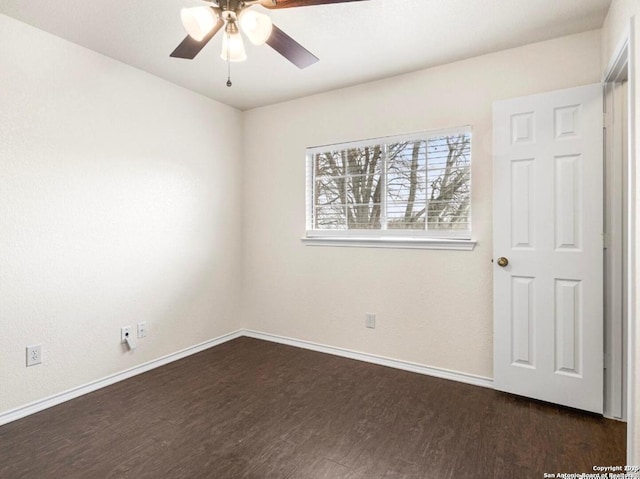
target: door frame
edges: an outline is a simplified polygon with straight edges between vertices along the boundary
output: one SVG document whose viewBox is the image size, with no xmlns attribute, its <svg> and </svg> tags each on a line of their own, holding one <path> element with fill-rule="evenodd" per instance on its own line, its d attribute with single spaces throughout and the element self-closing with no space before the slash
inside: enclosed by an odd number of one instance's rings
<svg viewBox="0 0 640 479">
<path fill-rule="evenodd" d="M 624 43 L 618 56 L 603 85 L 604 135 L 604 176 L 605 180 L 604 215 L 604 334 L 605 371 L 604 394 L 604 415 L 609 418 L 626 421 L 626 391 L 627 351 L 626 342 L 628 337 L 626 320 L 629 308 L 626 302 L 628 295 L 628 280 L 626 276 L 628 265 L 628 173 L 629 167 L 628 134 L 628 96 L 623 85 L 628 89 L 628 44 Z"/>
<path fill-rule="evenodd" d="M 635 418 L 639 412 L 635 400 L 636 337 L 636 279 L 635 281 L 637 240 L 636 229 L 636 178 L 635 101 L 635 33 L 634 29 L 635 17 L 631 17 L 626 31 L 619 42 L 614 54 L 610 60 L 609 65 L 603 76 L 603 87 L 620 80 L 620 75 L 626 68 L 627 74 L 627 143 L 626 186 L 627 190 L 626 233 L 627 246 L 626 273 L 626 324 L 622 325 L 623 337 L 621 345 L 626 351 L 626 359 L 621 365 L 626 381 L 626 393 L 623 400 L 623 415 L 626 411 L 627 429 L 627 464 L 632 464 L 634 460 L 635 442 Z M 605 148 L 605 164 L 609 165 L 610 161 L 621 160 L 620 156 L 611 158 L 609 148 Z M 619 186 L 623 188 L 622 178 L 618 178 Z M 623 271 L 616 271 L 616 274 L 622 275 Z M 617 134 L 614 123 L 614 135 Z M 610 391 L 604 391 L 606 397 Z M 612 212 L 605 210 L 605 214 Z M 611 353 L 605 349 L 605 353 Z"/>
</svg>

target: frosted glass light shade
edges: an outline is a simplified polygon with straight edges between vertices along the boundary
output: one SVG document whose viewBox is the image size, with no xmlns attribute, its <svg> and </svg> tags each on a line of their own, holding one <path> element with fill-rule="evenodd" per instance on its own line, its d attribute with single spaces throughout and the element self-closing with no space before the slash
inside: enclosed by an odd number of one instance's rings
<svg viewBox="0 0 640 479">
<path fill-rule="evenodd" d="M 238 62 L 246 60 L 247 58 L 243 41 L 240 32 L 236 30 L 236 33 L 230 33 L 226 32 L 223 36 L 221 56 L 223 60 L 227 61 L 227 53 L 229 53 L 229 61 L 234 62 Z"/>
<path fill-rule="evenodd" d="M 263 45 L 267 40 L 271 34 L 273 26 L 271 19 L 267 15 L 251 10 L 244 10 L 240 15 L 239 22 L 242 29 L 252 43 L 256 45 Z"/>
<path fill-rule="evenodd" d="M 201 41 L 213 28 L 216 22 L 216 15 L 210 7 L 206 6 L 201 7 L 185 8 L 181 9 L 181 20 L 183 25 L 189 36 L 198 41 Z"/>
</svg>

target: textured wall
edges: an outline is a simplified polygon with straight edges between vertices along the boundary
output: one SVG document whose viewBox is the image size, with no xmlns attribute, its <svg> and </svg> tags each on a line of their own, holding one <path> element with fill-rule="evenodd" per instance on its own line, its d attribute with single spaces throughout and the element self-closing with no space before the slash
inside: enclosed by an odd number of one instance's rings
<svg viewBox="0 0 640 479">
<path fill-rule="evenodd" d="M 103 377 L 237 329 L 236 307 L 240 280 L 240 226 L 241 116 L 237 111 L 122 64 L 0 15 L 0 342 L 0 412 Z M 124 353 L 120 344 L 120 326 L 145 320 L 150 331 L 135 353 Z M 25 345 L 42 343 L 44 364 L 25 368 Z"/>
<path fill-rule="evenodd" d="M 492 101 L 596 82 L 600 76 L 600 31 L 594 31 L 484 56 L 426 70 L 245 112 L 245 174 L 243 319 L 246 326 L 254 329 L 478 375 L 492 376 L 492 162 Z M 473 238 L 479 242 L 474 252 L 320 247 L 304 246 L 300 241 L 305 229 L 305 147 L 468 124 L 473 126 Z M 364 327 L 364 312 L 377 313 L 377 327 L 374 331 Z"/>
</svg>

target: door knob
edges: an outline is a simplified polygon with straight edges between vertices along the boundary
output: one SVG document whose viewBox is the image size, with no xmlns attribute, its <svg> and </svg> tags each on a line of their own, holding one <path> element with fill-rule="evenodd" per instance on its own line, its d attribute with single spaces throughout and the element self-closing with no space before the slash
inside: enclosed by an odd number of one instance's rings
<svg viewBox="0 0 640 479">
<path fill-rule="evenodd" d="M 497 261 L 497 264 L 501 267 L 506 267 L 509 263 L 509 262 L 508 258 L 504 257 L 499 257 Z"/>
</svg>

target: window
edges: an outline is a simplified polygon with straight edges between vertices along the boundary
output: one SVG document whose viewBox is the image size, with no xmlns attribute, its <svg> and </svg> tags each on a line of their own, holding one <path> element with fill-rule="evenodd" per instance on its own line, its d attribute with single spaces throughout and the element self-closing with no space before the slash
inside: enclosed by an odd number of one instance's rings
<svg viewBox="0 0 640 479">
<path fill-rule="evenodd" d="M 325 243 L 333 241 L 342 244 L 353 243 L 369 245 L 375 242 L 387 242 L 405 245 L 442 246 L 465 243 L 470 245 L 471 231 L 471 128 L 465 127 L 456 129 L 311 148 L 307 150 L 307 240 L 313 244 L 316 238 Z"/>
</svg>

